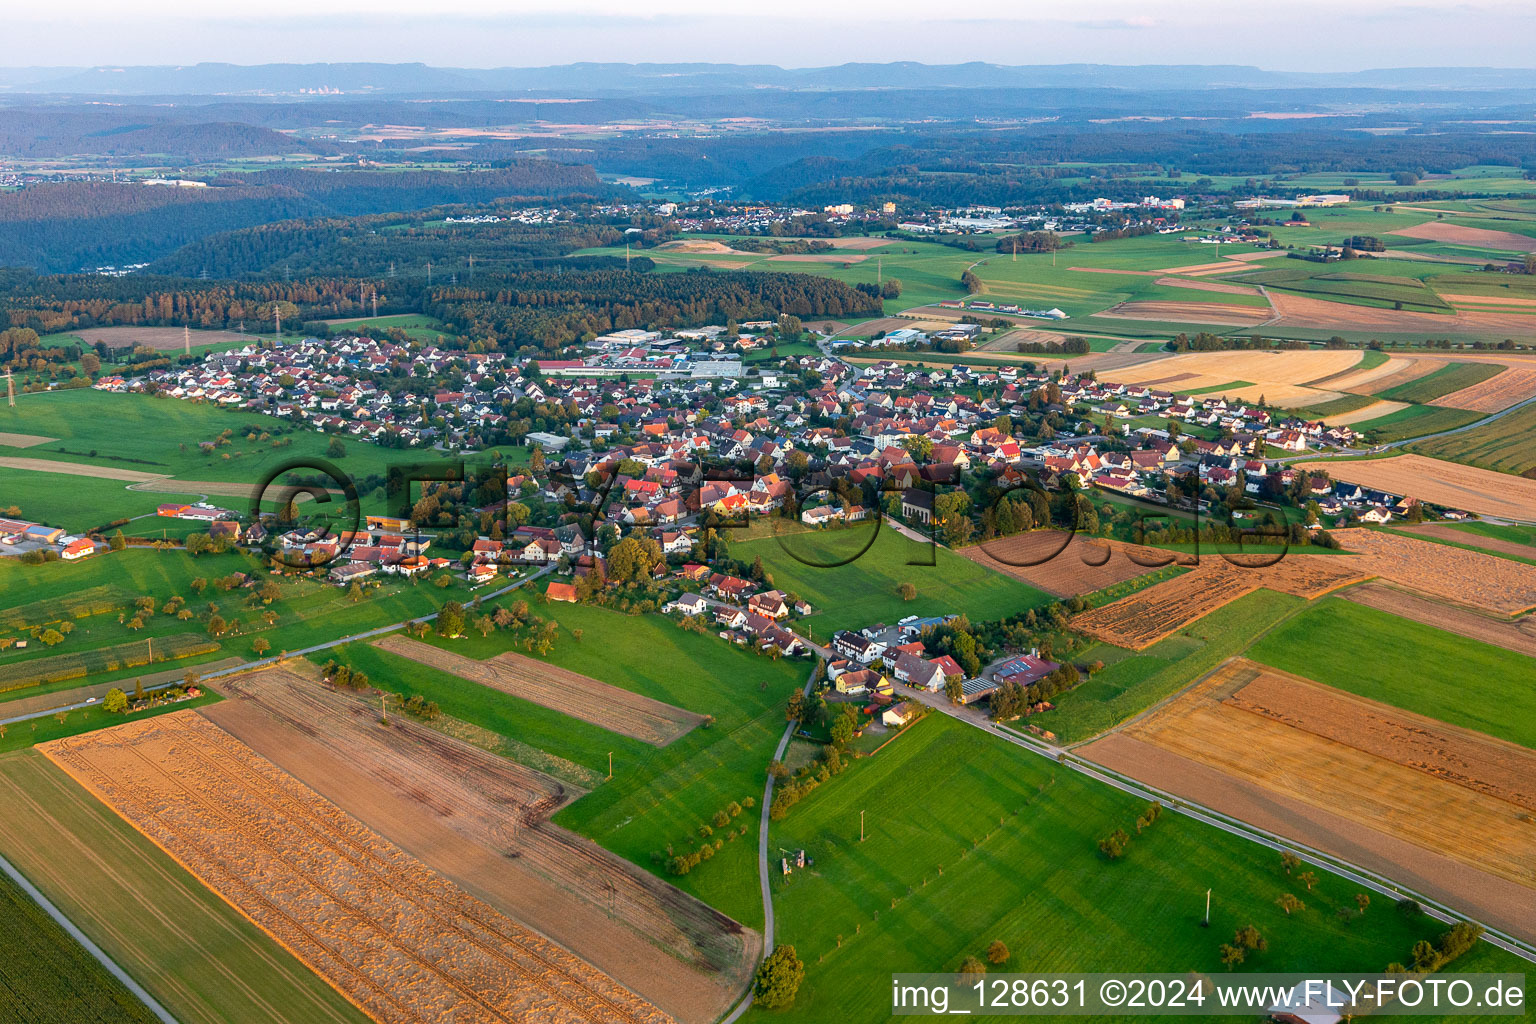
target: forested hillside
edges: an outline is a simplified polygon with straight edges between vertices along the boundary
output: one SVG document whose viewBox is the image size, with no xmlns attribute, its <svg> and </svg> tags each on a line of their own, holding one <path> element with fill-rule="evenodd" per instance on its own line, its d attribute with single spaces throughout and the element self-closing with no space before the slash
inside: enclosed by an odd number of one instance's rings
<svg viewBox="0 0 1536 1024">
<path fill-rule="evenodd" d="M 209 235 L 301 217 L 371 214 L 454 203 L 478 203 L 501 197 L 628 194 L 601 182 L 591 168 L 545 160 L 519 160 L 494 169 L 478 171 L 417 171 L 394 173 L 354 170 L 280 170 L 218 176 L 206 188 L 179 188 L 122 183 L 73 181 L 39 183 L 0 195 L 0 265 L 27 266 L 46 272 L 74 272 L 103 266 L 150 262 Z M 200 265 L 177 268 L 188 274 L 216 273 L 213 267 Z"/>
</svg>

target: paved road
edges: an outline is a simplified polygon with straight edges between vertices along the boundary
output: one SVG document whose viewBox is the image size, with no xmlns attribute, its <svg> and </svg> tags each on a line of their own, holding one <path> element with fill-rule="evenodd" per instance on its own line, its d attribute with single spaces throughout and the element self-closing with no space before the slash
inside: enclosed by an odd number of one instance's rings
<svg viewBox="0 0 1536 1024">
<path fill-rule="evenodd" d="M 176 1018 L 171 1014 L 75 925 L 4 857 L 0 857 L 0 871 L 11 878 L 15 883 L 98 962 L 153 1013 L 164 1024 L 178 1024 Z"/>
<path fill-rule="evenodd" d="M 764 909 L 763 958 L 767 957 L 774 949 L 775 921 L 768 860 L 770 813 L 775 779 L 770 773 L 765 783 L 761 806 L 758 857 L 761 895 Z M 720 1024 L 734 1024 L 753 1004 L 753 994 L 749 986 L 746 996 L 723 1020 Z M 792 721 L 787 723 L 774 754 L 773 761 L 782 761 L 796 724 Z M 802 695 L 808 695 L 815 681 L 819 662 L 814 662 L 802 691 Z"/>
</svg>

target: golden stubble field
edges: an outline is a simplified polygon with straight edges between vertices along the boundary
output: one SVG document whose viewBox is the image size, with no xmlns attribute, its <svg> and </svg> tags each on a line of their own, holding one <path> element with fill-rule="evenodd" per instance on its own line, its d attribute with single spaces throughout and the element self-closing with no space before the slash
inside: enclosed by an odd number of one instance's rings
<svg viewBox="0 0 1536 1024">
<path fill-rule="evenodd" d="M 374 1018 L 387 1024 L 448 1020 L 466 1022 L 536 1021 L 557 1024 L 609 1021 L 668 1024 L 670 1017 L 567 951 L 521 925 L 421 863 L 196 713 L 183 711 L 41 745 L 45 755 Z"/>
<path fill-rule="evenodd" d="M 1415 454 L 1403 454 L 1380 459 L 1324 460 L 1294 464 L 1297 469 L 1322 471 L 1334 479 L 1399 495 L 1410 496 L 1430 503 L 1492 516 L 1528 520 L 1536 515 L 1536 480 L 1529 479 Z"/>
</svg>

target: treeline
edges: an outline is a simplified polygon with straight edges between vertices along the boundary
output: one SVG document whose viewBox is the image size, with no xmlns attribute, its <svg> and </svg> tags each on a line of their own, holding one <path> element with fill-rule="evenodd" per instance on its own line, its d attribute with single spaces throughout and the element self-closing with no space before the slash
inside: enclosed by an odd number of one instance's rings
<svg viewBox="0 0 1536 1024">
<path fill-rule="evenodd" d="M 551 353 L 586 336 L 631 327 L 667 327 L 779 317 L 872 317 L 881 314 L 880 299 L 837 280 L 806 274 L 780 273 L 729 274 L 701 270 L 666 274 L 650 273 L 651 260 L 638 258 L 628 270 L 617 259 L 566 260 L 554 268 L 483 274 L 470 283 L 426 285 L 420 278 L 381 281 L 377 278 L 321 277 L 295 281 L 208 282 L 166 277 L 37 276 L 23 271 L 0 271 L 0 308 L 11 326 L 45 334 L 101 326 L 195 326 L 210 328 L 254 327 L 269 322 L 273 303 L 288 303 L 285 322 L 361 315 L 377 289 L 382 313 L 424 312 L 442 319 L 469 344 L 512 352 L 522 349 Z"/>
<path fill-rule="evenodd" d="M 701 269 L 679 273 L 653 274 L 621 269 L 567 270 L 555 267 L 505 275 L 485 288 L 436 288 L 424 312 L 439 317 L 461 333 L 509 349 L 531 345 L 553 352 L 588 335 L 635 327 L 669 327 L 739 320 L 772 318 L 782 314 L 803 318 L 875 317 L 882 313 L 880 300 L 842 282 L 813 275 L 786 273 L 724 274 Z"/>
</svg>

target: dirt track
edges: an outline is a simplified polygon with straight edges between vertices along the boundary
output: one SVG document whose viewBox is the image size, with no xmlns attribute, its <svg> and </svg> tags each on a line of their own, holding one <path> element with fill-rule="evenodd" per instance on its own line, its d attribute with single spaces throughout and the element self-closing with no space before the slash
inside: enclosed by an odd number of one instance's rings
<svg viewBox="0 0 1536 1024">
<path fill-rule="evenodd" d="M 705 717 L 553 665 L 508 651 L 483 662 L 467 658 L 403 636 L 390 635 L 374 641 L 375 647 L 561 712 L 603 728 L 663 747 L 701 723 Z"/>
<path fill-rule="evenodd" d="M 42 752 L 376 1019 L 390 1024 L 445 1019 L 467 1022 L 525 1020 L 558 1024 L 606 1021 L 667 1024 L 667 1015 L 551 942 L 521 926 L 419 862 L 193 711 L 183 711 L 45 744 Z"/>
</svg>

